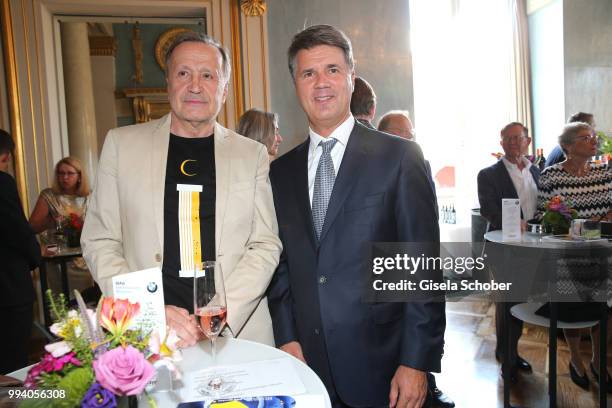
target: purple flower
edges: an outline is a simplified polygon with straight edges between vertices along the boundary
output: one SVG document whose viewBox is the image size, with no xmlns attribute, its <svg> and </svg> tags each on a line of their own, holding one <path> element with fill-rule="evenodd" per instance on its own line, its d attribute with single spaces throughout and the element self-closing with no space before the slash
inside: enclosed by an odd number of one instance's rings
<svg viewBox="0 0 612 408">
<path fill-rule="evenodd" d="M 112 349 L 101 355 L 93 362 L 93 366 L 97 381 L 104 387 L 117 395 L 137 395 L 141 393 L 150 379 L 155 375 L 155 368 L 147 361 L 142 353 L 132 346 L 120 347 Z"/>
<path fill-rule="evenodd" d="M 93 382 L 93 383 L 89 389 L 86 393 L 81 402 L 81 407 L 90 408 L 111 408 L 117 406 L 116 397 L 113 393 L 108 390 L 104 388 L 97 382 Z"/>
</svg>

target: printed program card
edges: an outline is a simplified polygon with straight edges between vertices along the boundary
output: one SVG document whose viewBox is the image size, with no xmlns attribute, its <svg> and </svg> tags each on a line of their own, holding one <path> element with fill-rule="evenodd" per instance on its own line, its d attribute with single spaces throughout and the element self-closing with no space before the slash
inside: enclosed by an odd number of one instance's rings
<svg viewBox="0 0 612 408">
<path fill-rule="evenodd" d="M 520 199 L 502 199 L 502 239 L 504 242 L 521 241 L 521 214 Z"/>
<path fill-rule="evenodd" d="M 140 311 L 132 323 L 130 327 L 141 327 L 145 330 L 150 330 L 157 331 L 161 339 L 165 339 L 166 325 L 162 275 L 160 267 L 158 267 L 143 270 L 115 276 L 112 278 L 113 288 L 113 292 L 115 299 L 127 299 L 133 303 L 138 302 L 140 305 Z"/>
</svg>

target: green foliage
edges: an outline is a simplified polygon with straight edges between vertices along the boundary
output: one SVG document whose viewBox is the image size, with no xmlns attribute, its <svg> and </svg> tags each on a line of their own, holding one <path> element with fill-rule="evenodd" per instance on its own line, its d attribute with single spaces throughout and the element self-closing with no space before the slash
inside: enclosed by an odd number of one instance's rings
<svg viewBox="0 0 612 408">
<path fill-rule="evenodd" d="M 66 299 L 63 292 L 56 296 L 54 296 L 52 292 L 49 288 L 46 293 L 50 309 L 53 315 L 55 321 L 64 320 L 67 316 L 68 312 Z"/>
<path fill-rule="evenodd" d="M 139 330 L 129 330 L 124 333 L 120 340 L 114 340 L 121 343 L 133 345 L 132 346 L 142 352 L 146 350 L 149 342 L 150 334 L 144 335 L 143 334 L 142 330 L 138 329 Z"/>
<path fill-rule="evenodd" d="M 60 408 L 69 408 L 79 406 L 83 397 L 94 381 L 93 372 L 90 368 L 81 368 L 73 369 L 66 374 L 57 385 L 57 388 L 66 390 L 66 398 L 64 399 L 54 401 L 53 406 Z"/>
<path fill-rule="evenodd" d="M 554 234 L 566 234 L 569 230 L 571 221 L 558 212 L 550 211 L 546 211 L 542 219 L 542 225 L 551 229 Z"/>
<path fill-rule="evenodd" d="M 88 368 L 77 367 L 73 365 L 67 364 L 61 372 L 53 373 L 45 373 L 41 374 L 40 389 L 57 390 L 65 390 L 65 398 L 57 399 L 32 399 L 24 400 L 19 407 L 30 408 L 44 408 L 48 407 L 57 408 L 71 408 L 80 406 L 82 398 L 90 387 L 94 380 L 92 370 Z"/>
<path fill-rule="evenodd" d="M 607 136 L 604 132 L 597 132 L 597 136 L 601 141 L 601 146 L 600 146 L 602 153 L 607 154 L 612 154 L 612 137 Z"/>
</svg>

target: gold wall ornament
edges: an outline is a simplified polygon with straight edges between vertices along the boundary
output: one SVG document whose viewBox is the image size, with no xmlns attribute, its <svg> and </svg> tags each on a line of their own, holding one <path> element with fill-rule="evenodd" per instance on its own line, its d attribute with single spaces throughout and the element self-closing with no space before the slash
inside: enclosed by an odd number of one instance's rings
<svg viewBox="0 0 612 408">
<path fill-rule="evenodd" d="M 110 36 L 89 36 L 90 56 L 116 56 L 117 45 L 114 37 Z"/>
<path fill-rule="evenodd" d="M 140 29 L 139 24 L 137 21 L 133 28 L 132 47 L 133 47 L 135 66 L 135 72 L 131 79 L 138 84 L 143 84 L 143 70 L 142 66 L 143 60 L 142 41 L 140 37 Z"/>
<path fill-rule="evenodd" d="M 160 118 L 170 112 L 171 108 L 168 99 L 166 88 L 126 88 L 115 93 L 115 98 L 127 98 L 131 101 L 134 118 L 136 123 L 143 123 L 151 120 Z"/>
<path fill-rule="evenodd" d="M 246 16 L 256 17 L 260 16 L 264 14 L 266 10 L 266 5 L 264 0 L 241 0 L 241 8 L 243 12 Z"/>
<path fill-rule="evenodd" d="M 181 27 L 174 27 L 162 33 L 157 40 L 155 47 L 155 57 L 157 62 L 161 69 L 165 72 L 166 70 L 165 59 L 166 53 L 168 49 L 176 37 L 180 34 L 194 31 L 187 28 Z"/>
</svg>

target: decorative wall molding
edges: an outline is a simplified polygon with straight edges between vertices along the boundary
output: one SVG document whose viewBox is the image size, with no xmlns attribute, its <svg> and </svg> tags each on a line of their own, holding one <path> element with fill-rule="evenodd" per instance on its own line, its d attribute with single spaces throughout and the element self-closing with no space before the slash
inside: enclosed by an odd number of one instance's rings
<svg viewBox="0 0 612 408">
<path fill-rule="evenodd" d="M 117 46 L 114 37 L 108 36 L 89 36 L 90 56 L 116 56 Z"/>
<path fill-rule="evenodd" d="M 267 5 L 265 4 L 265 0 L 242 0 L 240 6 L 245 16 L 256 17 L 262 16 L 265 13 Z"/>
<path fill-rule="evenodd" d="M 155 46 L 155 57 L 158 64 L 164 72 L 166 70 L 165 59 L 166 54 L 169 47 L 176 37 L 182 33 L 191 31 L 193 31 L 189 29 L 184 27 L 174 27 L 168 30 L 167 30 L 160 35 L 157 40 Z"/>
<path fill-rule="evenodd" d="M 163 88 L 127 88 L 117 92 L 118 96 L 131 99 L 133 113 L 136 123 L 142 123 L 162 117 L 170 111 L 170 105 L 168 101 L 167 91 Z"/>
<path fill-rule="evenodd" d="M 140 27 L 137 21 L 133 28 L 132 46 L 134 57 L 134 74 L 131 79 L 137 84 L 141 84 L 144 82 L 142 65 L 143 63 L 143 58 L 142 41 L 140 37 Z"/>
</svg>

